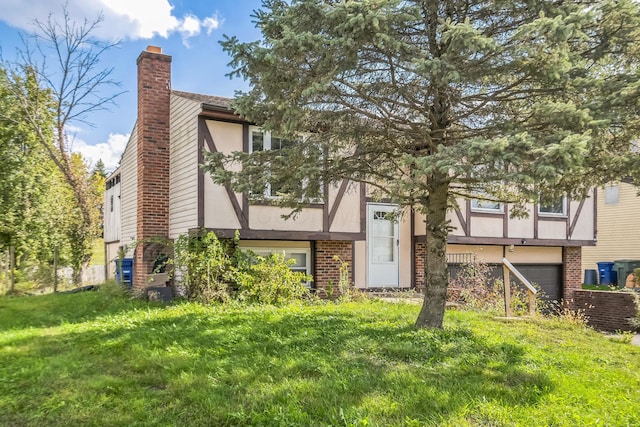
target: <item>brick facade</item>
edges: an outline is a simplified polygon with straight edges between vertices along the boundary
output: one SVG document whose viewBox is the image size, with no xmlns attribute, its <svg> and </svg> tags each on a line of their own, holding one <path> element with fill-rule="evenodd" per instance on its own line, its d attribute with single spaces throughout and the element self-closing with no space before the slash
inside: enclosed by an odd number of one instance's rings
<svg viewBox="0 0 640 427">
<path fill-rule="evenodd" d="M 577 246 L 573 247 L 565 246 L 562 250 L 563 276 L 563 294 L 562 296 L 565 301 L 572 301 L 575 291 L 581 289 L 582 285 L 582 247 Z"/>
<path fill-rule="evenodd" d="M 340 278 L 340 262 L 333 258 L 337 255 L 343 261 L 348 263 L 349 267 L 349 277 L 351 282 L 353 282 L 353 241 L 339 241 L 317 241 L 315 247 L 314 283 L 318 296 L 324 298 L 329 297 L 328 288 L 330 281 L 333 285 L 331 298 L 337 298 L 339 295 L 338 285 Z"/>
<path fill-rule="evenodd" d="M 140 243 L 135 252 L 133 287 L 146 287 L 148 277 L 152 270 L 153 263 L 159 253 L 163 251 L 163 244 L 149 243 L 149 239 L 160 240 L 168 237 L 169 219 L 169 151 L 171 56 L 162 54 L 160 48 L 151 47 L 141 53 L 137 60 L 138 72 L 137 169 L 137 239 Z"/>
<path fill-rule="evenodd" d="M 586 290 L 575 290 L 573 293 L 573 308 L 582 311 L 587 318 L 588 325 L 598 330 L 607 332 L 624 331 L 631 331 L 634 329 L 629 319 L 637 317 L 637 309 L 635 301 L 635 294 L 628 292 L 592 291 Z"/>
<path fill-rule="evenodd" d="M 415 242 L 415 260 L 414 277 L 415 289 L 423 291 L 425 288 L 425 273 L 426 251 L 426 243 L 422 242 Z"/>
</svg>

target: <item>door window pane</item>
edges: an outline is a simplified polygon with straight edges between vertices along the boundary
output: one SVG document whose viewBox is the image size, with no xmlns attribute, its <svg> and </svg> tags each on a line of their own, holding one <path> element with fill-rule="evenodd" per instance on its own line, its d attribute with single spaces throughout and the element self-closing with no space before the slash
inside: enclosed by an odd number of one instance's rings
<svg viewBox="0 0 640 427">
<path fill-rule="evenodd" d="M 395 234 L 394 236 L 395 224 L 389 217 L 390 213 L 383 211 L 373 211 L 372 238 L 372 262 L 377 263 L 394 262 L 394 252 Z"/>
</svg>

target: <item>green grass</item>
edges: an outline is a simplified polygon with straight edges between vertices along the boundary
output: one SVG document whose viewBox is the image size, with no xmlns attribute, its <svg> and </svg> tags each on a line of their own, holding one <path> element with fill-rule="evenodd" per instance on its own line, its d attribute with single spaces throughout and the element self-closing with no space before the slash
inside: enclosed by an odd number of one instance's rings
<svg viewBox="0 0 640 427">
<path fill-rule="evenodd" d="M 640 425 L 640 347 L 612 342 L 594 331 L 557 321 L 546 320 L 507 322 L 474 312 L 452 311 L 446 314 L 444 331 L 414 330 L 413 325 L 419 306 L 376 302 L 280 307 L 209 307 L 188 303 L 163 306 L 114 295 L 107 291 L 12 298 L 0 296 L 0 425 L 5 426 L 163 426 L 288 425 L 398 426 L 542 426 L 613 426 Z"/>
<path fill-rule="evenodd" d="M 599 285 L 587 284 L 582 284 L 582 289 L 587 290 L 591 290 L 612 291 L 617 291 L 624 288 L 619 287 L 610 285 Z"/>
</svg>

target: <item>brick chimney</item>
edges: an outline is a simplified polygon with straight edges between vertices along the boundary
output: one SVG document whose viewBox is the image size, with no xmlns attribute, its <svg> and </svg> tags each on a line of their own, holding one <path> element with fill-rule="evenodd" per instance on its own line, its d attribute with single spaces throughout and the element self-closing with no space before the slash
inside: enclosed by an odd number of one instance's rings
<svg viewBox="0 0 640 427">
<path fill-rule="evenodd" d="M 170 120 L 170 102 L 171 56 L 163 54 L 160 47 L 149 46 L 137 58 L 138 84 L 137 163 L 137 240 L 142 242 L 136 247 L 133 280 L 133 287 L 145 287 L 152 270 L 154 261 L 159 253 L 163 252 L 164 246 L 150 241 L 156 241 L 168 238 L 169 222 L 169 212 Z"/>
</svg>

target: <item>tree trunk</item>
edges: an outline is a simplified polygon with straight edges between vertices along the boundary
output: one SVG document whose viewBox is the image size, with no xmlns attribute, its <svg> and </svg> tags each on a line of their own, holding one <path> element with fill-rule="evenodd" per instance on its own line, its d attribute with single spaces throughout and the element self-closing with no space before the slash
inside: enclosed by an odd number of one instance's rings
<svg viewBox="0 0 640 427">
<path fill-rule="evenodd" d="M 446 248 L 448 231 L 446 219 L 449 188 L 449 182 L 445 176 L 437 176 L 433 178 L 429 193 L 424 205 L 426 212 L 426 247 L 425 274 L 426 286 L 423 304 L 415 325 L 421 328 L 442 328 L 446 300 L 448 281 L 448 275 L 446 253 Z"/>
</svg>

